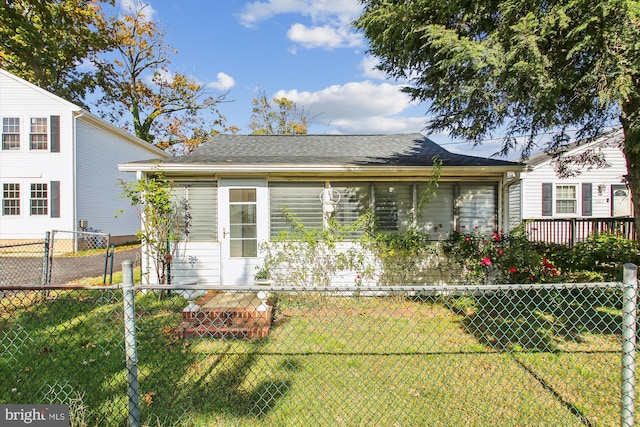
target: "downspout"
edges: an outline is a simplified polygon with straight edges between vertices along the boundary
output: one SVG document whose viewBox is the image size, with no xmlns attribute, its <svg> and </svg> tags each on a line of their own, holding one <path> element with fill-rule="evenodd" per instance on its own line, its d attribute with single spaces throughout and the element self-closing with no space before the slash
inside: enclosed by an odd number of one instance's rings
<svg viewBox="0 0 640 427">
<path fill-rule="evenodd" d="M 79 112 L 74 112 L 74 119 L 72 123 L 72 171 L 73 169 L 72 178 L 72 230 L 75 232 L 77 228 L 78 221 L 77 206 L 77 123 L 78 119 L 84 115 L 85 111 L 81 109 Z M 74 233 L 74 246 L 78 248 L 78 237 L 76 233 Z"/>
</svg>

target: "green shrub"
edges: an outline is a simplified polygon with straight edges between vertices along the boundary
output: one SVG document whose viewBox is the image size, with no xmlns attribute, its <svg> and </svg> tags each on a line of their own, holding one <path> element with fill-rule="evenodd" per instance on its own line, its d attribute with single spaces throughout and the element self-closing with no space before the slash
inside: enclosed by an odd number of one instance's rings
<svg viewBox="0 0 640 427">
<path fill-rule="evenodd" d="M 565 273 L 588 272 L 597 273 L 601 276 L 594 276 L 595 281 L 611 281 L 622 280 L 624 263 L 633 263 L 637 265 L 640 261 L 640 245 L 638 241 L 626 239 L 612 233 L 603 233 L 589 236 L 587 240 L 577 243 L 572 247 L 550 244 L 538 244 L 537 248 L 539 253 L 555 260 L 557 266 Z"/>
<path fill-rule="evenodd" d="M 476 229 L 471 232 L 453 232 L 450 237 L 443 245 L 444 252 L 456 262 L 462 269 L 463 281 L 469 284 L 511 283 L 523 283 L 556 281 L 560 275 L 560 271 L 550 259 L 539 253 L 534 245 L 528 239 L 523 227 L 518 227 L 508 235 L 502 232 L 489 235 L 479 233 Z"/>
</svg>

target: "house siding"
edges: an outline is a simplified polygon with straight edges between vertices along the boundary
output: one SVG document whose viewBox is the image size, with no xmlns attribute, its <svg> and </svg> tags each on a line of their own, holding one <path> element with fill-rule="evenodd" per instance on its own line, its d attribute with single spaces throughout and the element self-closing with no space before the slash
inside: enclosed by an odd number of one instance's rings
<svg viewBox="0 0 640 427">
<path fill-rule="evenodd" d="M 140 140 L 85 112 L 81 108 L 0 69 L 0 132 L 2 128 L 2 118 L 20 118 L 20 146 L 18 150 L 0 150 L 0 192 L 4 184 L 20 184 L 20 215 L 5 215 L 0 211 L 0 240 L 21 241 L 44 238 L 46 232 L 53 230 L 73 231 L 78 229 L 78 219 L 87 219 L 92 229 L 98 229 L 113 236 L 131 236 L 139 227 L 139 221 L 135 213 L 125 200 L 119 197 L 121 190 L 117 183 L 118 178 L 133 180 L 135 175 L 118 172 L 117 164 L 142 158 L 165 157 L 164 153 Z M 32 215 L 29 208 L 30 198 L 30 188 L 31 184 L 47 184 L 49 210 L 47 215 Z M 47 150 L 32 150 L 29 143 L 30 121 L 34 118 L 47 118 Z M 116 220 L 115 215 L 121 208 L 125 211 Z"/>
<path fill-rule="evenodd" d="M 4 73 L 0 73 L 0 132 L 2 128 L 2 119 L 6 117 L 16 117 L 20 119 L 20 150 L 0 150 L 0 191 L 5 183 L 20 183 L 20 215 L 3 215 L 0 211 L 0 240 L 15 240 L 42 239 L 47 231 L 54 229 L 73 229 L 73 163 L 72 158 L 73 112 L 77 107 L 59 98 L 29 86 L 20 80 Z M 50 206 L 51 202 L 51 182 L 59 182 L 60 208 L 58 218 L 51 218 L 51 205 L 47 215 L 30 215 L 30 184 L 47 184 Z M 31 150 L 29 142 L 30 122 L 31 118 L 47 118 L 48 138 L 48 150 Z M 59 152 L 51 152 L 51 115 L 60 117 L 58 131 L 60 139 Z"/>
<path fill-rule="evenodd" d="M 135 180 L 135 175 L 118 171 L 117 164 L 133 159 L 150 156 L 150 152 L 142 147 L 136 146 L 126 141 L 114 137 L 110 132 L 87 121 L 80 117 L 77 121 L 76 137 L 77 141 L 76 158 L 76 198 L 77 220 L 87 220 L 90 228 L 116 236 L 134 235 L 140 227 L 140 220 L 128 200 L 122 199 L 122 188 L 119 184 L 119 179 L 129 183 Z"/>
<path fill-rule="evenodd" d="M 203 242 L 205 241 L 187 241 L 178 243 L 172 263 L 172 283 L 190 283 L 197 282 L 197 284 L 210 285 L 221 285 L 221 252 L 220 243 L 215 241 Z M 153 277 L 150 282 L 154 282 Z"/>
<path fill-rule="evenodd" d="M 575 214 L 559 214 L 555 212 L 555 202 L 550 217 L 581 217 L 583 212 L 583 193 L 582 188 L 583 184 L 592 184 L 591 217 L 609 217 L 611 213 L 611 185 L 622 184 L 626 173 L 626 161 L 622 152 L 613 146 L 602 149 L 610 167 L 599 169 L 593 169 L 583 168 L 582 173 L 576 177 L 566 178 L 558 178 L 551 162 L 546 162 L 535 167 L 533 171 L 522 173 L 521 193 L 512 193 L 510 197 L 521 197 L 522 203 L 522 219 L 543 218 L 543 196 L 542 192 L 543 184 L 552 183 L 554 191 L 557 185 L 576 185 L 576 192 L 577 206 Z"/>
</svg>

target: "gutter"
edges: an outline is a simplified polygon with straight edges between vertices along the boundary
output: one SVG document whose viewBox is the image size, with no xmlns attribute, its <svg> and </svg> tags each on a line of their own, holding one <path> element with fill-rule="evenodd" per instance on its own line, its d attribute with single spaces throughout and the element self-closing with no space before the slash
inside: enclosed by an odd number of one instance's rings
<svg viewBox="0 0 640 427">
<path fill-rule="evenodd" d="M 152 172 L 161 171 L 165 172 L 202 173 L 254 173 L 283 173 L 287 174 L 296 173 L 344 173 L 375 174 L 390 173 L 400 175 L 421 175 L 429 176 L 433 170 L 433 166 L 413 166 L 409 167 L 395 166 L 363 166 L 344 164 L 346 165 L 303 165 L 297 164 L 263 165 L 250 164 L 240 165 L 185 164 L 135 163 L 118 164 L 118 169 L 123 172 Z M 512 166 L 467 166 L 443 167 L 443 175 L 449 175 L 453 174 L 467 176 L 488 174 L 502 174 L 508 172 L 522 172 L 523 166 L 518 165 Z"/>
</svg>

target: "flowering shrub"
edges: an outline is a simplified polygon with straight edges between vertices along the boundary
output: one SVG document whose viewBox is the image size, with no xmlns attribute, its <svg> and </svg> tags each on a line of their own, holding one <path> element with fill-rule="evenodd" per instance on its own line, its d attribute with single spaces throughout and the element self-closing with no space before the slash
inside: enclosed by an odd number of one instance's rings
<svg viewBox="0 0 640 427">
<path fill-rule="evenodd" d="M 444 251 L 450 257 L 462 268 L 463 282 L 471 284 L 508 283 L 536 283 L 554 281 L 560 276 L 560 271 L 551 260 L 537 253 L 534 246 L 528 240 L 523 228 L 517 228 L 509 234 L 501 232 L 488 235 L 479 233 L 477 228 L 471 231 L 453 232 L 444 245 Z"/>
<path fill-rule="evenodd" d="M 557 261 L 556 265 L 560 267 L 565 274 L 570 273 L 575 276 L 585 276 L 585 273 L 598 274 L 601 279 L 595 281 L 611 281 L 622 280 L 623 264 L 628 263 L 640 264 L 640 243 L 635 240 L 630 240 L 611 233 L 600 233 L 589 236 L 585 241 L 579 242 L 572 246 L 544 243 L 537 244 L 539 252 Z M 581 281 L 591 281 L 582 279 Z"/>
</svg>

